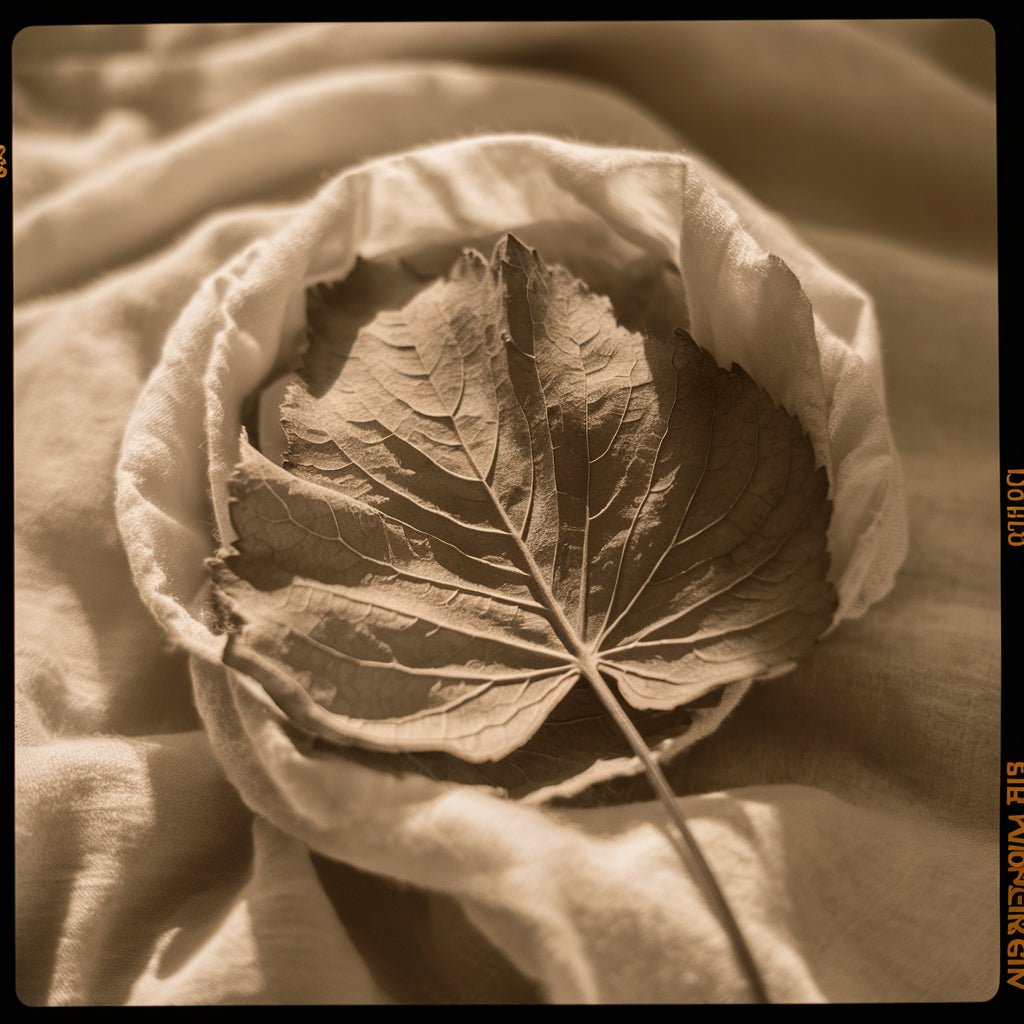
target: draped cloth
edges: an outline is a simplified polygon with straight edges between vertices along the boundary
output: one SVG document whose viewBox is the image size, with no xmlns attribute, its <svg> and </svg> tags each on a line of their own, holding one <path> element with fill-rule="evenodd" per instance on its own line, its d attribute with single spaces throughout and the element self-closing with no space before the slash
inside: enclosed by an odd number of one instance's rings
<svg viewBox="0 0 1024 1024">
<path fill-rule="evenodd" d="M 674 268 L 657 315 L 686 328 L 726 367 L 734 360 L 801 419 L 831 483 L 830 571 L 840 602 L 832 629 L 789 674 L 730 687 L 716 709 L 681 738 L 669 771 L 679 804 L 736 914 L 774 1002 L 982 1001 L 998 984 L 999 577 L 993 31 L 982 21 L 65 26 L 26 29 L 15 39 L 10 183 L 14 194 L 16 635 L 16 973 L 19 998 L 31 1005 L 745 1002 L 751 994 L 720 923 L 666 837 L 663 808 L 641 789 L 618 801 L 513 801 L 490 789 L 379 770 L 314 744 L 251 679 L 220 664 L 224 639 L 208 621 L 206 559 L 233 539 L 226 492 L 244 422 L 276 423 L 275 380 L 293 366 L 303 341 L 305 288 L 346 276 L 357 258 L 439 257 L 513 232 L 598 287 L 646 267 Z"/>
</svg>

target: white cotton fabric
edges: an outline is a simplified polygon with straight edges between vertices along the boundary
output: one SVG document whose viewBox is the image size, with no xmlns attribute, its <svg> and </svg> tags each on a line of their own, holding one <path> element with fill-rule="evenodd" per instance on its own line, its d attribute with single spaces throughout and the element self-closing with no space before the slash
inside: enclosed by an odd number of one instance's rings
<svg viewBox="0 0 1024 1024">
<path fill-rule="evenodd" d="M 796 222 L 763 207 L 719 163 L 726 158 L 757 183 L 758 153 L 738 162 L 731 128 L 749 124 L 725 83 L 734 74 L 770 83 L 765 98 L 791 95 L 750 56 L 766 43 L 798 53 L 809 38 L 834 54 L 852 84 L 869 65 L 882 85 L 952 113 L 967 138 L 986 139 L 990 107 L 982 92 L 939 70 L 913 47 L 872 27 L 797 22 L 743 29 L 668 26 L 485 26 L 166 26 L 32 30 L 15 43 L 16 542 L 18 995 L 31 1005 L 464 1002 L 731 1002 L 750 998 L 721 929 L 663 833 L 663 812 L 654 802 L 574 811 L 516 804 L 485 790 L 380 774 L 316 748 L 251 681 L 219 665 L 222 642 L 205 622 L 206 559 L 231 538 L 225 483 L 236 461 L 243 405 L 293 365 L 302 340 L 304 288 L 344 276 L 357 258 L 486 249 L 507 230 L 594 281 L 666 262 L 660 317 L 683 324 L 724 366 L 735 360 L 802 421 L 830 478 L 832 576 L 841 599 L 834 629 L 789 677 L 741 687 L 678 764 L 680 802 L 737 913 L 775 1001 L 983 1000 L 996 981 L 994 759 L 998 720 L 997 541 L 984 527 L 994 425 L 994 267 L 954 221 L 944 228 L 850 189 L 791 202 Z M 909 138 L 892 178 L 931 153 L 930 184 L 985 206 L 984 165 L 937 147 L 927 117 Z M 630 75 L 597 61 L 591 82 L 546 70 L 487 66 L 504 58 L 574 69 L 613 42 L 645 58 Z M 665 37 L 704 60 L 716 137 L 663 49 Z M 782 134 L 816 133 L 817 99 L 773 109 Z M 870 141 L 863 98 L 853 89 L 836 114 L 839 135 Z M 943 542 L 953 530 L 977 557 L 970 567 Z M 707 135 L 710 157 L 682 141 L 689 123 Z M 848 208 L 861 204 L 868 230 L 851 233 Z M 958 324 L 969 324 L 973 345 L 966 360 Z M 956 472 L 956 494 L 935 484 Z M 855 285 L 822 251 L 854 270 Z M 651 115 L 612 85 L 654 106 Z"/>
</svg>

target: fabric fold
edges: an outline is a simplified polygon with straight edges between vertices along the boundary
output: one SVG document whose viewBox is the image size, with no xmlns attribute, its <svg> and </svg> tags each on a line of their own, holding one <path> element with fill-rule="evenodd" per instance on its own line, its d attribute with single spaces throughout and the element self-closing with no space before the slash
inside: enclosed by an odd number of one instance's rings
<svg viewBox="0 0 1024 1024">
<path fill-rule="evenodd" d="M 998 753 L 999 701 L 998 478 L 993 43 L 984 22 L 672 22 L 34 26 L 13 45 L 15 314 L 16 990 L 27 1005 L 342 1005 L 433 1002 L 734 1003 L 751 997 L 724 933 L 666 835 L 664 809 L 613 762 L 584 794 L 554 787 L 517 802 L 494 790 L 373 767 L 299 729 L 254 681 L 220 663 L 224 641 L 208 613 L 206 560 L 233 540 L 226 487 L 247 429 L 270 458 L 280 453 L 278 402 L 305 345 L 305 289 L 347 276 L 358 258 L 402 261 L 427 277 L 445 273 L 459 252 L 511 232 L 660 333 L 685 326 L 723 367 L 735 361 L 802 421 L 829 479 L 831 576 L 840 597 L 834 626 L 791 672 L 733 685 L 678 738 L 665 765 L 679 804 L 733 906 L 775 1002 L 986 1001 L 999 983 Z"/>
<path fill-rule="evenodd" d="M 832 572 L 841 596 L 837 620 L 857 614 L 889 589 L 905 548 L 900 476 L 877 381 L 877 332 L 867 298 L 814 256 L 801 257 L 816 269 L 810 285 L 828 304 L 862 302 L 862 315 L 846 318 L 860 332 L 842 340 L 814 315 L 813 303 L 773 245 L 784 251 L 794 244 L 791 236 L 753 238 L 690 156 L 573 144 L 542 136 L 499 135 L 437 145 L 372 162 L 342 174 L 282 222 L 280 229 L 237 255 L 206 283 L 179 320 L 126 432 L 119 474 L 118 520 L 142 594 L 178 641 L 192 651 L 197 704 L 227 770 L 252 809 L 324 854 L 367 869 L 384 870 L 381 851 L 331 824 L 360 817 L 350 802 L 387 788 L 368 805 L 362 836 L 386 836 L 395 859 L 385 872 L 410 883 L 452 893 L 472 907 L 487 894 L 489 910 L 468 910 L 477 923 L 498 916 L 483 932 L 556 1001 L 622 999 L 628 990 L 607 991 L 598 982 L 592 966 L 611 955 L 589 947 L 598 934 L 568 911 L 548 920 L 522 912 L 522 883 L 493 903 L 497 865 L 482 866 L 484 886 L 452 889 L 452 878 L 480 860 L 473 844 L 495 849 L 496 837 L 473 839 L 469 822 L 496 816 L 500 834 L 519 812 L 503 802 L 404 776 L 379 783 L 343 758 L 315 754 L 264 699 L 253 703 L 252 683 L 218 665 L 220 645 L 206 619 L 204 558 L 213 553 L 214 538 L 194 532 L 195 515 L 179 505 L 184 496 L 210 493 L 221 544 L 232 541 L 226 485 L 237 460 L 243 406 L 254 392 L 292 363 L 302 344 L 303 289 L 314 282 L 344 278 L 358 256 L 416 259 L 426 247 L 437 266 L 467 243 L 485 246 L 500 232 L 512 230 L 596 283 L 640 261 L 668 275 L 656 319 L 683 324 L 724 366 L 737 361 L 781 403 L 800 416 L 833 483 Z M 445 874 L 435 841 L 453 830 L 467 867 Z M 480 801 L 418 839 L 418 821 L 462 800 Z M 728 956 L 721 931 L 709 919 L 694 938 L 711 956 Z M 719 971 L 715 989 L 699 998 L 743 1000 L 743 981 Z M 736 702 L 727 698 L 694 735 L 680 737 L 674 752 L 710 732 Z M 596 863 L 586 899 L 598 906 L 610 901 Z M 542 816 L 517 826 L 536 843 L 547 827 Z M 649 885 L 627 897 L 653 914 Z M 750 223 L 765 225 L 751 199 L 739 206 Z M 559 883 L 539 900 L 543 908 L 565 898 Z M 552 842 L 578 842 L 556 828 Z M 166 466 L 188 473 L 169 482 Z M 552 969 L 579 942 L 570 962 Z M 881 454 L 864 441 L 881 437 Z M 587 844 L 567 856 L 579 861 Z"/>
</svg>

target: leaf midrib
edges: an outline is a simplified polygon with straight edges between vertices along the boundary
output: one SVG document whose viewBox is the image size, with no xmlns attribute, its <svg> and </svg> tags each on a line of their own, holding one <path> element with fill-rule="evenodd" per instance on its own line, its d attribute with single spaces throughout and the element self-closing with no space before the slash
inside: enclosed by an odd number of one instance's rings
<svg viewBox="0 0 1024 1024">
<path fill-rule="evenodd" d="M 520 531 L 514 527 L 503 504 L 488 480 L 489 473 L 482 470 L 464 439 L 454 413 L 448 412 L 452 428 L 480 484 L 484 489 L 506 532 L 516 546 L 529 574 L 539 591 L 539 602 L 550 617 L 549 622 L 570 655 L 576 660 L 580 672 L 584 673 L 584 666 L 596 649 L 587 645 L 567 616 Z M 447 407 L 431 373 L 427 370 L 432 389 L 443 406 Z M 536 354 L 531 359 L 534 368 L 535 378 L 540 395 L 544 397 L 544 390 L 536 370 Z M 426 370 L 422 355 L 417 347 L 417 358 Z M 528 424 L 530 415 L 519 405 Z M 530 308 L 531 330 L 536 323 Z M 445 317 L 449 332 L 452 327 Z M 461 349 L 456 346 L 462 360 Z M 500 405 L 497 394 L 494 400 Z M 529 306 L 528 293 L 525 300 Z"/>
</svg>

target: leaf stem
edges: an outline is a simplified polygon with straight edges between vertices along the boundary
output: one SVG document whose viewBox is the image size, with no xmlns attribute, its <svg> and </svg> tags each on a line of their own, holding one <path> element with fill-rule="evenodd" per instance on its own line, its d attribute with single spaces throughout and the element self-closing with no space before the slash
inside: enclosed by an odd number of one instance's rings
<svg viewBox="0 0 1024 1024">
<path fill-rule="evenodd" d="M 660 766 L 592 659 L 581 659 L 581 671 L 641 762 L 654 791 L 665 807 L 670 817 L 668 834 L 681 857 L 702 886 L 707 899 L 728 934 L 736 955 L 757 1003 L 771 1003 L 765 984 L 736 919 L 714 875 L 678 806 L 675 795 Z"/>
</svg>

